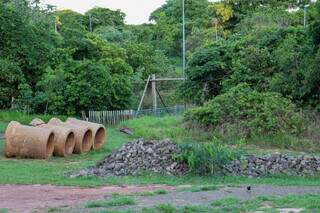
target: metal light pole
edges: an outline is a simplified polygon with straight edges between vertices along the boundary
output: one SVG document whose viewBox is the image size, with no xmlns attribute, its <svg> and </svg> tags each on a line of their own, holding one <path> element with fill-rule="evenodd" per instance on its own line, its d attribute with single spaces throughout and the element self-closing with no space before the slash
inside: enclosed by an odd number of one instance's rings
<svg viewBox="0 0 320 213">
<path fill-rule="evenodd" d="M 182 50 L 183 60 L 183 78 L 185 78 L 186 61 L 186 42 L 185 27 L 185 0 L 182 0 L 182 11 L 183 27 L 183 46 Z"/>
<path fill-rule="evenodd" d="M 308 4 L 304 6 L 304 27 L 308 26 L 307 25 L 307 15 L 308 9 L 310 5 Z"/>
</svg>

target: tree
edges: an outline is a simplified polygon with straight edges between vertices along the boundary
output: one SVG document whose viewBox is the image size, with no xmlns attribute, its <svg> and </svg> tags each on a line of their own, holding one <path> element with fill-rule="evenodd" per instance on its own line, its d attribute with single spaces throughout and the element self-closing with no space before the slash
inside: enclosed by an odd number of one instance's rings
<svg viewBox="0 0 320 213">
<path fill-rule="evenodd" d="M 149 20 L 156 22 L 155 34 L 156 40 L 160 40 L 164 42 L 164 49 L 169 52 L 173 55 L 180 55 L 182 33 L 182 5 L 180 0 L 168 0 L 164 5 L 152 13 Z M 211 21 L 208 7 L 210 3 L 206 0 L 185 0 L 186 8 L 186 34 L 189 36 L 193 28 L 205 28 L 209 26 Z"/>
<path fill-rule="evenodd" d="M 85 17 L 89 20 L 89 16 L 91 16 L 93 30 L 94 30 L 99 27 L 106 26 L 115 26 L 113 27 L 120 26 L 124 26 L 125 14 L 119 10 L 114 11 L 107 8 L 103 8 L 97 7 L 90 10 L 85 13 Z M 90 21 L 86 22 L 89 23 L 89 22 Z"/>
<path fill-rule="evenodd" d="M 18 64 L 13 61 L 9 59 L 4 59 L 0 58 L 0 108 L 8 108 L 12 107 L 12 101 L 18 97 L 19 93 L 18 88 L 19 90 L 19 85 L 23 83 L 25 80 L 22 72 Z"/>
<path fill-rule="evenodd" d="M 94 33 L 97 34 L 105 40 L 112 43 L 119 43 L 119 44 L 123 43 L 127 41 L 136 41 L 136 36 L 129 30 L 124 27 L 105 26 L 104 27 L 100 27 L 95 30 Z"/>
<path fill-rule="evenodd" d="M 58 20 L 58 25 L 61 31 L 67 28 L 81 31 L 85 31 L 89 23 L 85 17 L 85 16 L 79 13 L 75 12 L 71 10 L 62 10 L 54 13 L 54 14 Z"/>
<path fill-rule="evenodd" d="M 199 49 L 192 55 L 191 59 L 188 64 L 188 68 L 186 71 L 187 79 L 182 87 L 181 91 L 185 97 L 194 101 L 198 103 L 203 103 L 208 100 L 221 93 L 222 87 L 222 82 L 227 78 L 229 71 L 229 58 L 227 54 L 226 45 L 222 42 L 214 42 L 214 43 Z"/>
</svg>

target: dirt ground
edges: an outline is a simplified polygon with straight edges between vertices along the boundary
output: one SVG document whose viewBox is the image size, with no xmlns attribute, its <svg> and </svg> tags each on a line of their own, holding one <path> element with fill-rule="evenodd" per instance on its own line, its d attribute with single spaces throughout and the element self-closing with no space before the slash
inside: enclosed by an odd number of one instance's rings
<svg viewBox="0 0 320 213">
<path fill-rule="evenodd" d="M 0 208 L 8 209 L 12 212 L 26 213 L 33 212 L 38 209 L 42 209 L 52 207 L 57 207 L 65 205 L 78 205 L 87 201 L 91 200 L 95 200 L 104 199 L 105 195 L 110 195 L 113 193 L 126 193 L 124 194 L 139 192 L 152 191 L 160 189 L 163 189 L 168 191 L 175 190 L 175 187 L 169 186 L 158 185 L 138 186 L 110 186 L 98 188 L 91 188 L 69 187 L 54 186 L 48 185 L 32 185 L 28 186 L 22 185 L 2 185 L 0 188 Z"/>
<path fill-rule="evenodd" d="M 282 196 L 293 194 L 301 195 L 306 194 L 320 194 L 320 187 L 294 186 L 274 186 L 262 185 L 252 186 L 251 192 L 248 192 L 246 186 L 232 187 L 224 187 L 214 191 L 193 192 L 183 191 L 173 191 L 177 189 L 171 186 L 159 185 L 137 186 L 109 186 L 98 188 L 60 187 L 62 186 L 40 185 L 21 186 L 15 185 L 4 185 L 0 187 L 0 208 L 5 208 L 10 210 L 10 212 L 43 212 L 50 207 L 71 206 L 76 206 L 79 211 L 84 205 L 86 201 L 99 200 L 105 199 L 114 193 L 119 193 L 128 194 L 138 192 L 154 191 L 160 189 L 169 190 L 168 194 L 149 196 L 138 196 L 135 198 L 137 202 L 137 206 L 130 206 L 129 208 L 135 208 L 152 207 L 164 203 L 170 203 L 177 206 L 192 205 L 206 205 L 213 201 L 229 197 L 236 197 L 245 200 L 254 198 L 262 195 L 269 196 L 273 195 Z M 129 207 L 118 207 L 118 209 L 125 209 Z"/>
</svg>

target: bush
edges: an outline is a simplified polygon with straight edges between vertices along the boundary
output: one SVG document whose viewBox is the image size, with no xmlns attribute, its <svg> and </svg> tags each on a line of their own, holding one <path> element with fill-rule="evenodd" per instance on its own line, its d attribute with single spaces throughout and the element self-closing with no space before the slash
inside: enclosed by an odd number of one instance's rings
<svg viewBox="0 0 320 213">
<path fill-rule="evenodd" d="M 227 128 L 231 126 L 236 126 L 241 134 L 245 137 L 249 137 L 258 134 L 272 134 L 284 132 L 291 134 L 298 135 L 303 130 L 303 118 L 297 111 L 296 107 L 290 100 L 283 97 L 278 93 L 264 92 L 258 92 L 252 89 L 246 84 L 239 84 L 239 85 L 230 89 L 227 93 L 217 96 L 203 106 L 198 108 L 187 111 L 185 115 L 185 120 L 207 127 L 215 128 Z"/>
<path fill-rule="evenodd" d="M 184 144 L 180 145 L 181 152 L 174 158 L 180 162 L 186 163 L 191 172 L 196 174 L 205 175 L 212 175 L 218 173 L 222 173 L 224 170 L 224 166 L 234 160 L 239 159 L 241 155 L 241 151 L 234 151 L 227 147 L 217 143 L 212 143 L 198 144 L 192 143 L 194 144 Z"/>
</svg>

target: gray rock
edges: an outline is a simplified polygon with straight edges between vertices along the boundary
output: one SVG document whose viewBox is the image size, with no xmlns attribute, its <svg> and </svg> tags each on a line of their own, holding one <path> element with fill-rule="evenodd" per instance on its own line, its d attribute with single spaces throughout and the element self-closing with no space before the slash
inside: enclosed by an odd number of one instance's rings
<svg viewBox="0 0 320 213">
<path fill-rule="evenodd" d="M 118 149 L 113 151 L 111 154 L 106 156 L 102 161 L 98 162 L 95 167 L 82 170 L 71 175 L 73 177 L 77 177 L 84 176 L 93 175 L 101 177 L 108 176 L 116 176 L 133 175 L 137 174 L 141 171 L 150 171 L 164 174 L 177 175 L 181 175 L 186 173 L 188 169 L 186 165 L 181 163 L 175 162 L 172 158 L 174 154 L 179 152 L 178 146 L 170 140 L 161 140 L 159 141 L 145 140 L 141 138 L 140 139 L 130 142 Z"/>
</svg>

